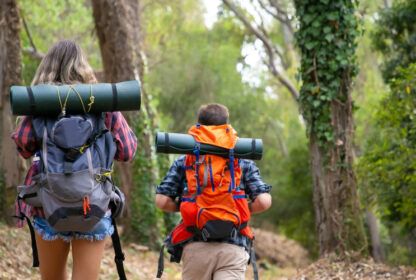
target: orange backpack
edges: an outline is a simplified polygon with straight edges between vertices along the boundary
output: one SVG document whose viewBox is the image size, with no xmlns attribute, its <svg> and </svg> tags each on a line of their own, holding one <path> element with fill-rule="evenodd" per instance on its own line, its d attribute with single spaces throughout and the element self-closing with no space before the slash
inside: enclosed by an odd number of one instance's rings
<svg viewBox="0 0 416 280">
<path fill-rule="evenodd" d="M 238 232 L 253 240 L 253 235 L 247 224 L 250 218 L 250 212 L 245 191 L 239 188 L 242 173 L 239 163 L 239 159 L 234 158 L 233 151 L 238 139 L 236 132 L 230 125 L 206 126 L 197 124 L 189 129 L 188 134 L 195 136 L 196 146 L 192 155 L 187 155 L 185 160 L 186 184 L 181 197 L 180 211 L 182 218 L 181 223 L 175 227 L 165 240 L 159 260 L 158 277 L 163 274 L 163 248 L 166 244 L 171 255 L 171 261 L 179 263 L 182 253 L 182 245 L 197 236 L 205 241 L 214 240 L 221 240 L 227 238 L 234 238 Z M 200 144 L 206 144 L 229 149 L 229 158 L 208 154 L 200 155 Z M 254 262 L 254 249 L 251 255 Z M 256 268 L 255 277 L 257 272 Z"/>
<path fill-rule="evenodd" d="M 205 240 L 221 239 L 234 236 L 239 231 L 252 238 L 252 234 L 247 225 L 250 215 L 245 192 L 239 188 L 241 177 L 241 169 L 239 165 L 239 160 L 234 158 L 233 153 L 233 149 L 237 141 L 237 134 L 230 125 L 211 126 L 195 125 L 187 133 L 195 137 L 196 143 L 196 147 L 193 155 L 187 155 L 185 162 L 186 181 L 187 185 L 184 190 L 180 210 L 185 227 L 188 232 L 199 235 Z M 199 147 L 200 143 L 212 145 L 231 150 L 229 159 L 219 156 L 206 154 L 202 156 L 199 152 Z"/>
</svg>

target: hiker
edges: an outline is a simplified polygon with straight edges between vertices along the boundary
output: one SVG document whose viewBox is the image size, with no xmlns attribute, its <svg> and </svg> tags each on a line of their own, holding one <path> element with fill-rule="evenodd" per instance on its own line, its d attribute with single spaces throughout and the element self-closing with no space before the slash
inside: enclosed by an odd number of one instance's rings
<svg viewBox="0 0 416 280">
<path fill-rule="evenodd" d="M 172 232 L 168 239 L 171 246 L 168 250 L 172 255 L 171 260 L 179 262 L 181 258 L 183 263 L 182 276 L 184 280 L 192 279 L 211 280 L 244 279 L 245 272 L 249 259 L 249 251 L 253 238 L 252 234 L 247 224 L 250 214 L 255 214 L 267 210 L 271 205 L 271 186 L 267 186 L 262 180 L 258 169 L 253 161 L 246 159 L 225 158 L 213 155 L 199 155 L 199 145 L 193 155 L 181 156 L 175 159 L 162 183 L 157 187 L 155 200 L 157 207 L 166 212 L 181 212 L 183 221 Z M 236 134 L 232 127 L 228 125 L 229 113 L 227 108 L 220 104 L 208 104 L 201 106 L 198 112 L 198 124 L 190 129 L 188 133 L 194 136 L 197 142 L 201 139 L 215 139 L 213 144 L 219 146 L 223 144 L 229 148 L 234 146 L 237 140 Z M 178 239 L 177 245 L 173 244 L 171 239 Z M 162 274 L 163 268 L 158 271 L 158 278 Z M 163 267 L 163 257 L 159 260 Z M 247 195 L 251 202 L 247 204 Z M 222 217 L 217 220 L 211 217 Z"/>
<path fill-rule="evenodd" d="M 85 232 L 66 231 L 62 232 L 55 230 L 45 218 L 43 208 L 33 207 L 18 200 L 16 200 L 16 216 L 20 218 L 17 226 L 22 227 L 23 223 L 22 213 L 33 218 L 33 226 L 36 232 L 36 241 L 39 258 L 41 279 L 66 279 L 67 274 L 66 268 L 69 251 L 72 245 L 73 268 L 72 275 L 72 280 L 93 279 L 98 279 L 101 260 L 103 255 L 106 237 L 113 235 L 114 229 L 111 217 L 111 211 L 105 206 L 104 217 L 99 219 L 91 231 Z M 45 84 L 57 85 L 86 84 L 93 84 L 98 82 L 79 45 L 73 41 L 65 40 L 55 43 L 51 47 L 41 62 L 32 81 L 32 85 Z M 133 158 L 136 150 L 137 142 L 136 137 L 120 112 L 106 112 L 99 116 L 91 116 L 87 121 L 96 120 L 102 127 L 102 134 L 97 134 L 91 145 L 101 141 L 96 139 L 107 133 L 106 137 L 110 139 L 105 145 L 113 144 L 115 156 L 106 161 L 112 162 L 113 158 L 120 161 L 127 161 Z M 23 158 L 27 159 L 36 154 L 26 176 L 24 185 L 29 187 L 34 184 L 34 177 L 39 173 L 40 163 L 38 152 L 42 148 L 37 133 L 36 121 L 40 118 L 25 116 L 21 121 L 20 125 L 12 137 L 17 146 L 17 150 Z M 89 201 L 84 201 L 84 211 L 87 215 L 90 210 Z M 56 118 L 45 118 L 44 124 L 49 122 L 53 124 Z M 68 188 L 74 188 L 74 185 L 68 185 Z M 94 178 L 90 179 L 94 182 Z"/>
</svg>

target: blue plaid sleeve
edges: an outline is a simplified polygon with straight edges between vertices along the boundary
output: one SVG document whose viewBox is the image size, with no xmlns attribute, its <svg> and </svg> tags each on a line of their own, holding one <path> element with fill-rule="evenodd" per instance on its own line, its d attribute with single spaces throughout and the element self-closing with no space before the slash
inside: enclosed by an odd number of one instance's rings
<svg viewBox="0 0 416 280">
<path fill-rule="evenodd" d="M 241 159 L 240 165 L 242 170 L 242 174 L 241 183 L 240 187 L 245 189 L 246 194 L 253 202 L 259 194 L 265 193 L 269 193 L 272 187 L 265 184 L 260 176 L 260 172 L 256 165 L 254 161 L 249 160 L 245 159 Z"/>
<path fill-rule="evenodd" d="M 171 166 L 168 171 L 167 174 L 160 184 L 156 189 L 156 194 L 162 194 L 170 197 L 175 200 L 177 197 L 181 196 L 186 178 L 184 167 L 185 161 L 185 155 L 180 157 L 176 158 Z"/>
</svg>

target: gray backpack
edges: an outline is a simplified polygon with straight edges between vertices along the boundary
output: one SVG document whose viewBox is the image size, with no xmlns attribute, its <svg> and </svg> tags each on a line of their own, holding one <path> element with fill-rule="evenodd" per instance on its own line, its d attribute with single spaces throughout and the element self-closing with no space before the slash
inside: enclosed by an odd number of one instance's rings
<svg viewBox="0 0 416 280">
<path fill-rule="evenodd" d="M 104 114 L 98 115 L 87 114 L 83 115 L 73 115 L 57 118 L 33 117 L 33 125 L 40 149 L 39 173 L 34 177 L 35 185 L 18 187 L 19 198 L 29 205 L 43 208 L 46 219 L 53 228 L 59 232 L 72 231 L 84 233 L 90 231 L 105 214 L 111 203 L 112 217 L 116 217 L 121 213 L 124 203 L 124 196 L 111 180 L 111 175 L 116 146 L 112 133 L 107 130 L 104 123 Z"/>
<path fill-rule="evenodd" d="M 83 115 L 72 115 L 56 118 L 33 117 L 33 125 L 38 143 L 41 148 L 39 152 L 38 173 L 33 179 L 35 183 L 30 186 L 18 186 L 18 204 L 20 208 L 19 199 L 32 206 L 42 207 L 45 217 L 51 226 L 59 232 L 72 231 L 84 233 L 90 231 L 105 215 L 108 209 L 111 208 L 111 218 L 114 228 L 114 232 L 111 237 L 115 254 L 115 261 L 120 280 L 126 279 L 123 263 L 124 257 L 117 229 L 115 218 L 119 216 L 123 209 L 125 199 L 123 194 L 113 183 L 111 177 L 114 157 L 117 149 L 113 134 L 107 130 L 104 121 L 105 112 L 100 115 L 87 114 Z M 21 210 L 18 218 L 26 220 L 30 229 L 32 242 L 33 262 L 33 267 L 39 267 L 39 261 L 34 230 L 30 220 Z"/>
</svg>

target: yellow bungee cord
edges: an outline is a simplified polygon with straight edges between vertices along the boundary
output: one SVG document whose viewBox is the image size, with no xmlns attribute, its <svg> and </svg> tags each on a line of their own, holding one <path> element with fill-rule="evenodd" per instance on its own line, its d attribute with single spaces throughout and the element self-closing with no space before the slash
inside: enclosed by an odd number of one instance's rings
<svg viewBox="0 0 416 280">
<path fill-rule="evenodd" d="M 69 95 L 71 91 L 74 91 L 78 97 L 82 106 L 84 113 L 89 113 L 91 110 L 93 103 L 94 105 L 95 98 L 93 95 L 93 91 L 91 83 L 90 85 L 90 97 L 89 99 L 90 103 L 86 106 L 88 106 L 88 110 L 85 109 L 85 106 L 81 96 L 74 86 L 73 85 L 69 85 L 69 89 L 66 95 L 64 103 L 62 104 L 59 88 L 60 87 L 56 86 L 57 90 L 57 93 L 62 115 L 65 116 L 66 114 L 66 107 Z"/>
</svg>

